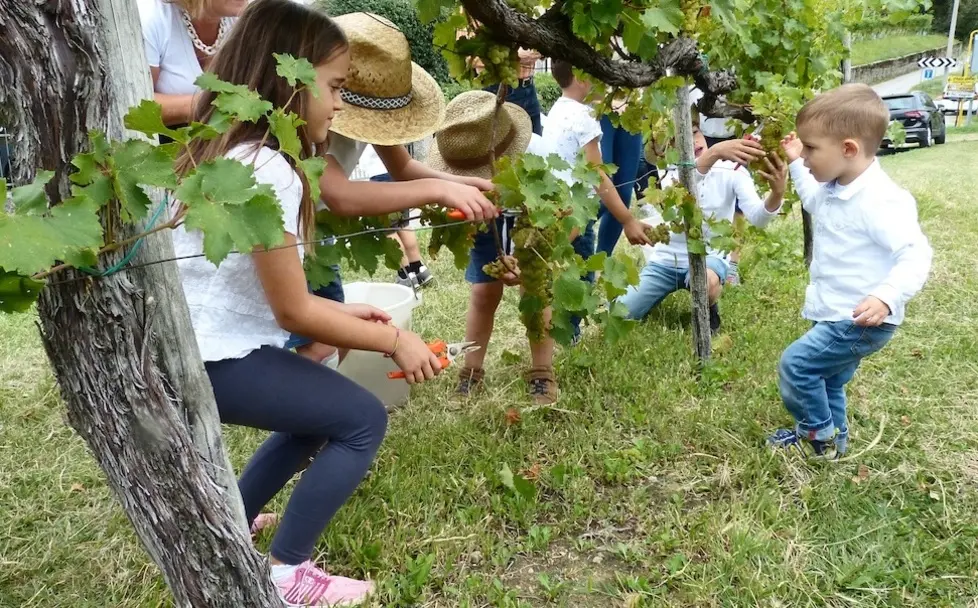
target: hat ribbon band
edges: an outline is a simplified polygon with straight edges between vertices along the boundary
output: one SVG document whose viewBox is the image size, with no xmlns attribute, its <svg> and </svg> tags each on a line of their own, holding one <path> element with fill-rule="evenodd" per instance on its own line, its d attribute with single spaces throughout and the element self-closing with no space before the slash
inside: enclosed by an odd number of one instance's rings
<svg viewBox="0 0 978 608">
<path fill-rule="evenodd" d="M 341 89 L 341 99 L 346 103 L 361 108 L 375 110 L 394 110 L 403 108 L 409 105 L 413 98 L 413 92 L 409 92 L 405 95 L 396 97 L 375 97 L 352 92 L 346 89 Z"/>
<path fill-rule="evenodd" d="M 488 153 L 478 157 L 470 158 L 447 158 L 442 151 L 444 161 L 451 167 L 460 170 L 470 170 L 478 168 L 491 163 L 495 157 L 496 160 L 505 153 L 514 140 L 517 134 L 517 130 L 511 127 L 505 138 L 496 146 L 492 154 Z"/>
</svg>

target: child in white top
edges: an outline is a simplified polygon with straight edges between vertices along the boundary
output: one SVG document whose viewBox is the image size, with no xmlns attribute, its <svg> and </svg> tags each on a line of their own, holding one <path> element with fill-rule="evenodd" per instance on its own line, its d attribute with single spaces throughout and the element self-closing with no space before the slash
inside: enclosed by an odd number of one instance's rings
<svg viewBox="0 0 978 608">
<path fill-rule="evenodd" d="M 562 89 L 562 96 L 554 104 L 547 116 L 547 125 L 542 137 L 545 148 L 573 166 L 582 153 L 586 160 L 595 165 L 603 165 L 600 144 L 602 133 L 600 122 L 594 117 L 592 108 L 584 103 L 592 88 L 590 83 L 576 77 L 571 64 L 564 60 L 554 59 L 552 66 L 553 75 Z M 596 192 L 609 213 L 622 225 L 624 234 L 630 243 L 637 245 L 650 244 L 642 223 L 632 215 L 622 200 L 611 179 L 604 171 L 600 171 L 601 181 Z M 585 260 L 593 255 L 595 250 L 593 224 L 592 220 L 573 243 L 575 251 Z M 557 172 L 555 174 L 571 186 L 576 182 L 570 170 Z M 580 319 L 572 318 L 576 336 L 579 336 Z"/>
<path fill-rule="evenodd" d="M 915 201 L 912 195 L 893 182 L 874 158 L 889 124 L 889 112 L 878 95 L 866 84 L 845 85 L 815 98 L 797 116 L 797 135 L 791 134 L 783 143 L 790 162 L 790 174 L 805 208 L 813 217 L 813 257 L 802 315 L 813 323 L 813 328 L 787 348 L 780 360 L 780 389 L 785 406 L 795 419 L 795 428 L 777 431 L 768 442 L 780 447 L 809 447 L 817 457 L 834 458 L 846 452 L 848 436 L 845 386 L 852 378 L 861 360 L 884 347 L 904 319 L 907 301 L 923 287 L 930 269 L 933 252 L 919 226 Z"/>
<path fill-rule="evenodd" d="M 732 222 L 738 204 L 752 224 L 763 228 L 777 215 L 781 207 L 787 179 L 787 166 L 776 156 L 765 160 L 767 171 L 760 171 L 770 186 L 770 193 L 762 202 L 748 171 L 744 166 L 753 160 L 764 157 L 764 150 L 758 142 L 742 139 L 723 141 L 709 148 L 698 124 L 694 124 L 694 153 L 697 159 L 694 177 L 698 182 L 698 202 L 704 216 Z M 642 319 L 668 295 L 689 285 L 689 267 L 686 235 L 673 233 L 669 243 L 658 243 L 650 248 L 645 246 L 647 263 L 641 272 L 639 285 L 630 288 L 620 301 L 625 305 L 632 319 Z M 721 253 L 707 246 L 707 279 L 709 291 L 711 330 L 716 333 L 721 325 L 717 304 L 727 272 L 728 263 Z M 708 241 L 711 235 L 708 224 L 704 223 L 702 228 L 704 240 Z M 654 226 L 662 221 L 656 212 L 647 223 Z M 667 186 L 668 174 L 663 180 L 663 187 Z"/>
</svg>

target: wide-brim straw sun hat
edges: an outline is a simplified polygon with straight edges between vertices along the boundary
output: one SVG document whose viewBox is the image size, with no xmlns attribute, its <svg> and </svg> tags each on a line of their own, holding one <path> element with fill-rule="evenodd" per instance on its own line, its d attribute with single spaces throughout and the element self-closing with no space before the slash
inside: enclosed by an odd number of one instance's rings
<svg viewBox="0 0 978 608">
<path fill-rule="evenodd" d="M 380 16 L 361 12 L 335 17 L 334 21 L 341 27 L 348 39 L 351 58 L 351 65 L 347 80 L 341 93 L 344 106 L 333 118 L 331 131 L 354 140 L 377 145 L 402 145 L 421 140 L 433 134 L 441 125 L 444 118 L 446 105 L 439 85 L 424 69 L 411 61 L 410 47 L 404 34 L 390 21 Z"/>
<path fill-rule="evenodd" d="M 488 178 L 492 176 L 492 159 L 525 153 L 533 135 L 531 119 L 523 108 L 509 102 L 502 104 L 493 134 L 493 119 L 496 112 L 496 94 L 478 90 L 461 93 L 448 104 L 445 120 L 425 163 L 433 169 L 455 175 Z"/>
</svg>

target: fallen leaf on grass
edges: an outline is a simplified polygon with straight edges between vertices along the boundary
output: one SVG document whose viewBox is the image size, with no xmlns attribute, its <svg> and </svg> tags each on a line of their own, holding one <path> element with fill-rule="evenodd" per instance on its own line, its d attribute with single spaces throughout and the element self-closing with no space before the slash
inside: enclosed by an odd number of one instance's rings
<svg viewBox="0 0 978 608">
<path fill-rule="evenodd" d="M 909 416 L 903 415 L 900 419 L 901 424 L 905 426 L 909 426 L 911 424 L 911 420 Z"/>
<path fill-rule="evenodd" d="M 69 493 L 83 492 L 87 491 L 83 484 L 75 482 L 70 486 Z"/>
<path fill-rule="evenodd" d="M 528 480 L 531 481 L 535 481 L 540 478 L 541 470 L 541 466 L 538 462 L 529 467 L 520 473 Z"/>
<path fill-rule="evenodd" d="M 922 351 L 918 348 L 915 348 L 910 351 L 911 356 L 918 359 L 922 359 L 924 355 Z"/>
<path fill-rule="evenodd" d="M 853 483 L 859 484 L 869 479 L 870 472 L 867 466 L 862 464 L 858 466 L 857 475 L 852 478 Z"/>
<path fill-rule="evenodd" d="M 521 415 L 518 409 L 514 407 L 510 407 L 505 414 L 505 422 L 507 426 L 512 426 L 521 422 Z"/>
</svg>

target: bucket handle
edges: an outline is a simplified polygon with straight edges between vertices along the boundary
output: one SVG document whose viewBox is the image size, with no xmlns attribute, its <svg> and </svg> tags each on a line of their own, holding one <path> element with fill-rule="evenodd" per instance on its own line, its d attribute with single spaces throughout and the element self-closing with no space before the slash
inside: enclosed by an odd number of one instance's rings
<svg viewBox="0 0 978 608">
<path fill-rule="evenodd" d="M 415 280 L 411 280 L 413 281 L 410 281 L 415 301 L 419 301 L 419 293 L 418 282 Z"/>
</svg>

